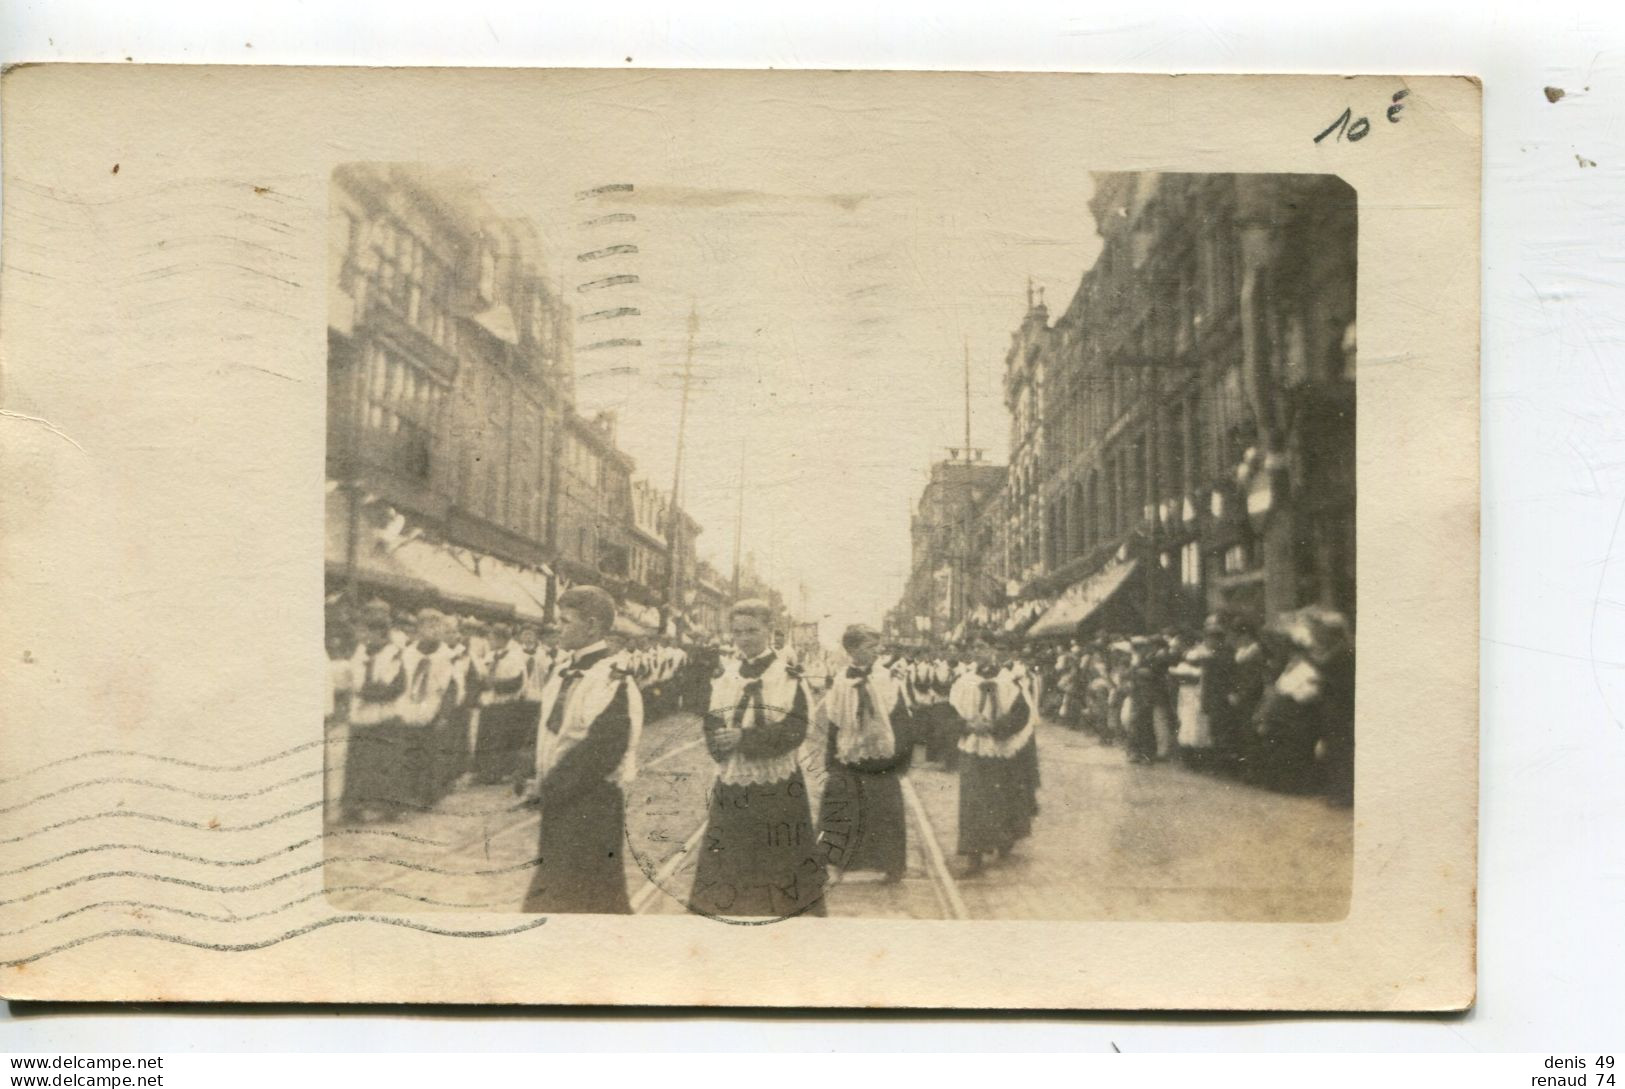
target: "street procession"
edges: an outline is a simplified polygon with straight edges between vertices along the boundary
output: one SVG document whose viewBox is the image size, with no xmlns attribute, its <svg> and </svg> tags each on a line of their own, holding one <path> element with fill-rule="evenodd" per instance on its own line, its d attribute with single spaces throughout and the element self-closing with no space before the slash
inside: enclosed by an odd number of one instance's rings
<svg viewBox="0 0 1625 1089">
<path fill-rule="evenodd" d="M 1349 904 L 1355 793 L 1354 197 L 1335 177 L 1097 173 L 1080 201 L 1090 232 L 1081 262 L 1047 277 L 1072 291 L 1053 314 L 1035 277 L 1000 294 L 1004 326 L 956 333 L 960 350 L 912 370 L 906 396 L 941 405 L 918 445 L 892 439 L 905 398 L 878 372 L 850 403 L 811 369 L 816 408 L 740 407 L 782 374 L 729 372 L 728 337 L 754 320 L 686 285 L 680 301 L 651 239 L 672 198 L 620 182 L 575 191 L 562 227 L 513 215 L 481 187 L 404 165 L 353 164 L 334 173 L 326 518 L 326 884 L 341 907 L 564 914 L 679 914 L 743 923 L 832 917 L 1213 920 L 1338 919 Z M 865 328 L 881 286 L 855 283 L 837 309 Z"/>
</svg>

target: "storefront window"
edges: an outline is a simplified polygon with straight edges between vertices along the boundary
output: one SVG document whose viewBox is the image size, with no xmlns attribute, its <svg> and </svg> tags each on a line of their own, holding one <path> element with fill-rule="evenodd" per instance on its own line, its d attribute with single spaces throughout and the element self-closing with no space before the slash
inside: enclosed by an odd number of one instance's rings
<svg viewBox="0 0 1625 1089">
<path fill-rule="evenodd" d="M 1202 584 L 1202 554 L 1200 544 L 1193 541 L 1185 545 L 1181 551 L 1181 582 L 1183 586 L 1194 589 L 1199 589 Z"/>
</svg>

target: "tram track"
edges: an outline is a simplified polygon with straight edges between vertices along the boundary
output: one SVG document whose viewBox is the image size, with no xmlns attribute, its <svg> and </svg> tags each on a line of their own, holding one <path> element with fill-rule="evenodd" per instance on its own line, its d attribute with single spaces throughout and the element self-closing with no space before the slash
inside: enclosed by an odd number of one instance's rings
<svg viewBox="0 0 1625 1089">
<path fill-rule="evenodd" d="M 926 869 L 946 919 L 963 920 L 970 917 L 925 808 L 909 777 L 905 775 L 901 778 L 900 783 L 906 807 L 913 822 L 916 839 L 925 857 Z"/>
<path fill-rule="evenodd" d="M 917 792 L 905 776 L 900 783 L 909 820 L 911 842 L 919 853 L 922 870 L 943 919 L 960 920 L 969 919 L 971 915 L 961 895 L 934 827 Z M 679 848 L 652 874 L 644 874 L 648 882 L 632 899 L 633 914 L 649 914 L 659 903 L 659 897 L 664 891 L 680 903 L 680 896 L 670 891 L 672 880 L 693 864 L 696 850 L 704 836 L 707 821 L 701 820 Z M 844 875 L 830 885 L 829 895 L 838 895 L 844 881 Z M 912 879 L 906 878 L 892 887 L 900 898 L 904 886 Z M 875 883 L 860 879 L 851 883 L 855 886 L 871 885 Z M 900 909 L 897 914 L 908 914 Z"/>
<path fill-rule="evenodd" d="M 945 920 L 971 918 L 922 799 L 907 775 L 900 780 L 912 849 L 918 853 L 919 875 L 926 879 L 939 916 Z M 638 867 L 643 883 L 630 899 L 633 914 L 647 915 L 659 912 L 663 893 L 679 904 L 683 898 L 673 887 L 693 865 L 708 822 L 701 818 L 677 849 L 652 871 Z M 534 838 L 539 813 L 535 808 L 516 806 L 512 817 L 454 843 L 442 857 L 455 859 L 506 854 L 514 837 Z M 377 894 L 365 895 L 344 905 L 363 910 L 389 910 L 401 894 L 410 897 L 444 890 L 445 876 L 412 872 L 379 888 Z M 918 917 L 927 902 L 919 899 L 918 876 L 910 876 L 887 893 L 888 914 Z M 641 763 L 640 777 L 704 744 L 702 737 L 684 741 L 656 753 Z M 839 898 L 844 878 L 841 874 L 831 885 L 828 893 Z M 861 876 L 851 883 L 853 888 L 874 886 Z M 334 858 L 333 863 L 343 864 L 343 858 Z"/>
<path fill-rule="evenodd" d="M 477 850 L 489 857 L 492 845 L 505 842 L 519 832 L 526 832 L 532 839 L 540 811 L 533 807 L 515 804 L 513 816 L 494 829 L 485 829 L 447 848 L 444 857 L 455 859 L 465 858 Z M 391 882 L 376 894 L 361 897 L 345 906 L 361 910 L 384 910 L 384 905 L 399 899 L 391 893 L 418 897 L 434 889 L 445 878 L 434 875 L 414 873 L 409 877 Z M 671 747 L 655 754 L 640 765 L 640 775 L 704 743 L 701 737 Z M 656 891 L 652 885 L 639 891 L 640 896 Z M 345 860 L 341 857 L 329 859 L 329 863 L 342 865 Z"/>
</svg>

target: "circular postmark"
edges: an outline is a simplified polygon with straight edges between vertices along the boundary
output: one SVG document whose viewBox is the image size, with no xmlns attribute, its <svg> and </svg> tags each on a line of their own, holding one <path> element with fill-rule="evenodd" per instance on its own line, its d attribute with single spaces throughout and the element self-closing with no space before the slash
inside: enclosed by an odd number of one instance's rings
<svg viewBox="0 0 1625 1089">
<path fill-rule="evenodd" d="M 863 838 L 863 777 L 825 766 L 826 737 L 810 734 L 794 751 L 773 753 L 747 742 L 716 719 L 686 713 L 651 724 L 645 731 L 661 734 L 626 794 L 625 830 L 629 855 L 650 883 L 633 900 L 634 911 L 658 910 L 660 897 L 685 911 L 733 925 L 762 925 L 800 916 L 826 914 L 825 894 L 857 852 Z M 763 708 L 768 722 L 782 722 L 787 712 L 771 707 Z"/>
</svg>

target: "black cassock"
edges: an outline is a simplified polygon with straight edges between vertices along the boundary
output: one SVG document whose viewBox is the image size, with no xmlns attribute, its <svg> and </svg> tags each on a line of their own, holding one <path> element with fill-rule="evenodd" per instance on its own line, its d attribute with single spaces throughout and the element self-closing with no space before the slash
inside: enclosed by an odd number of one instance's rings
<svg viewBox="0 0 1625 1089">
<path fill-rule="evenodd" d="M 812 821 L 807 789 L 799 767 L 783 778 L 761 783 L 715 783 L 708 803 L 708 815 L 689 906 L 699 913 L 718 916 L 777 917 L 827 914 L 824 902 L 824 857 Z M 809 712 L 804 686 L 798 683 L 792 705 L 777 723 L 762 717 L 759 677 L 773 662 L 771 656 L 766 663 L 745 663 L 740 673 L 746 682 L 737 706 L 725 718 L 718 710 L 706 715 L 705 734 L 710 755 L 721 765 L 730 756 L 711 743 L 716 731 L 741 721 L 751 698 L 758 704 L 756 724 L 742 732 L 737 752 L 750 760 L 767 760 L 795 753 L 806 737 Z"/>
<path fill-rule="evenodd" d="M 900 779 L 909 769 L 915 738 L 913 721 L 901 692 L 888 716 L 894 733 L 894 756 L 884 759 L 844 762 L 838 758 L 838 726 L 831 721 L 826 748 L 826 763 L 829 773 L 822 800 L 819 829 L 830 852 L 829 861 L 844 871 L 880 871 L 897 878 L 906 872 L 907 824 Z"/>
<path fill-rule="evenodd" d="M 522 910 L 528 913 L 630 914 L 623 853 L 625 849 L 623 793 L 612 778 L 626 754 L 632 732 L 626 685 L 631 682 L 623 680 L 608 706 L 594 720 L 585 739 L 567 750 L 539 786 L 542 808 L 536 870 Z M 547 728 L 557 733 L 569 692 L 567 686 L 558 693 Z M 565 673 L 565 684 L 577 670 Z M 590 668 L 592 662 L 582 662 L 580 669 Z"/>
<path fill-rule="evenodd" d="M 1009 758 L 959 751 L 959 833 L 957 853 L 967 855 L 1009 849 L 1016 841 L 1029 835 L 1036 808 L 1037 769 L 1036 746 L 1030 742 Z M 1024 694 L 1020 693 L 1008 711 L 997 719 L 988 736 L 997 742 L 1016 736 L 1027 724 L 1031 712 Z"/>
<path fill-rule="evenodd" d="M 380 718 L 384 712 L 377 711 L 364 723 L 352 722 L 346 760 L 342 807 L 346 819 L 359 819 L 365 808 L 377 807 L 392 815 L 397 814 L 411 799 L 402 784 L 407 777 L 406 728 L 395 714 Z M 406 691 L 405 668 L 398 669 L 390 681 L 381 683 L 371 679 L 373 655 L 369 655 L 362 685 L 356 695 L 357 705 L 365 704 L 375 708 L 392 708 Z"/>
</svg>

